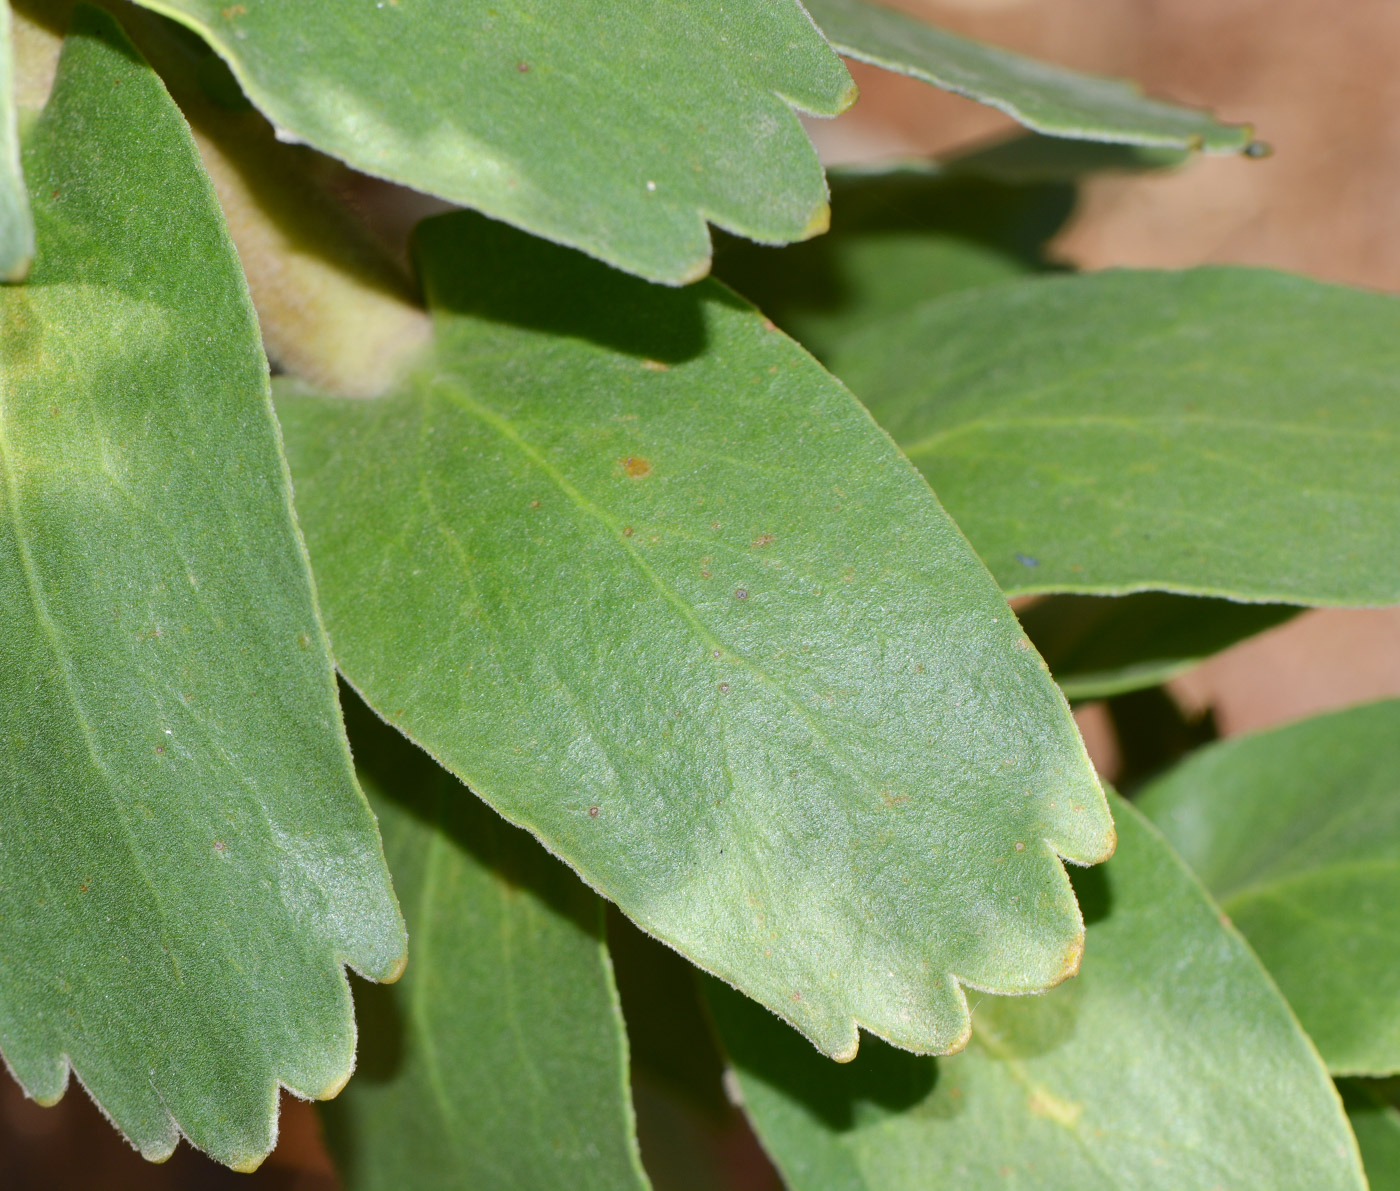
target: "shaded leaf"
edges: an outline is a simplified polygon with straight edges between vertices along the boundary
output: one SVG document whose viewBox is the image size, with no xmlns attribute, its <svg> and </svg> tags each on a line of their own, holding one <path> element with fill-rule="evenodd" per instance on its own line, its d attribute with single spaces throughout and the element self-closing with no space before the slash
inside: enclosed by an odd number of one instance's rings
<svg viewBox="0 0 1400 1191">
<path fill-rule="evenodd" d="M 1032 130 L 1055 136 L 1232 154 L 1244 152 L 1253 144 L 1250 127 L 1221 124 L 1208 113 L 1143 97 L 1135 84 L 1077 73 L 950 33 L 868 0 L 806 0 L 806 5 L 833 46 L 845 56 L 913 77 L 1001 110 Z"/>
<path fill-rule="evenodd" d="M 829 1054 L 854 1053 L 857 1022 L 913 1050 L 960 1046 L 968 1021 L 960 981 L 1008 990 L 1047 987 L 1076 968 L 1082 932 L 1057 853 L 1089 863 L 1112 851 L 1112 823 L 1065 705 L 981 566 L 919 478 L 846 391 L 760 315 L 717 285 L 661 291 L 469 214 L 423 224 L 418 251 L 438 327 L 434 349 L 392 397 L 369 403 L 287 394 L 279 403 L 338 664 L 367 699 L 511 820 L 525 825 L 641 926 L 790 1019 Z"/>
<path fill-rule="evenodd" d="M 41 1102 L 61 1097 L 70 1065 L 113 1121 L 150 1158 L 168 1155 L 180 1132 L 227 1164 L 253 1167 L 274 1141 L 278 1082 L 306 1096 L 333 1096 L 353 1067 L 354 1028 L 343 962 L 375 978 L 392 978 L 401 968 L 404 939 L 372 817 L 355 784 L 339 718 L 330 660 L 292 510 L 255 322 L 237 262 L 188 131 L 158 81 L 105 13 L 79 7 L 53 95 L 27 142 L 25 162 L 42 250 L 28 285 L 0 292 L 0 655 L 0 1048 L 17 1079 Z"/>
<path fill-rule="evenodd" d="M 1400 1072 L 1400 700 L 1388 700 L 1310 719 L 1204 749 L 1145 791 L 1140 803 L 1211 889 L 1274 976 L 1335 1074 L 1385 1074 Z"/>
<path fill-rule="evenodd" d="M 353 0 L 245 0 L 139 0 L 195 29 L 227 60 L 251 100 L 283 131 L 362 170 L 474 208 L 654 280 L 679 284 L 704 274 L 711 254 L 706 222 L 770 243 L 802 239 L 826 227 L 826 192 L 818 160 L 791 107 L 830 116 L 850 105 L 856 94 L 848 74 L 796 0 L 735 0 L 724 5 L 698 5 L 679 0 L 580 0 L 563 19 L 552 0 L 469 0 L 449 5 Z"/>
<path fill-rule="evenodd" d="M 356 998 L 363 1036 L 357 1077 L 326 1111 L 331 1141 L 347 1191 L 471 1188 L 573 1188 L 612 1191 L 646 1186 L 637 1151 L 627 1079 L 627 1042 L 603 932 L 603 903 L 525 833 L 505 823 L 426 756 L 355 701 L 347 713 L 358 773 L 376 811 L 413 942 L 413 961 L 403 980 L 392 987 L 358 986 Z"/>
<path fill-rule="evenodd" d="M 830 175 L 834 219 L 830 233 L 802 244 L 776 249 L 738 240 L 721 240 L 716 257 L 716 273 L 760 308 L 822 360 L 863 329 L 877 326 L 927 299 L 1049 268 L 1044 245 L 1066 222 L 1075 202 L 1075 188 L 1066 182 L 1009 184 L 950 166 L 909 165 L 881 171 L 837 170 Z"/>
<path fill-rule="evenodd" d="M 829 1065 L 772 1017 L 711 980 L 706 991 L 752 1121 L 793 1191 L 924 1191 L 987 1187 L 1157 1191 L 1225 1187 L 1238 1191 L 1315 1191 L 1364 1188 L 1359 1158 L 1336 1095 L 1309 1042 L 1254 956 L 1151 826 L 1126 801 L 1114 800 L 1120 849 L 1105 867 L 1074 875 L 1089 926 L 1083 969 L 1076 979 L 1040 998 L 979 998 L 968 1051 L 945 1060 L 923 1059 L 871 1044 L 846 1068 Z"/>
<path fill-rule="evenodd" d="M 1362 1080 L 1343 1080 L 1338 1083 L 1352 1128 L 1358 1141 L 1371 1191 L 1400 1191 L 1400 1112 L 1385 1093 L 1385 1086 Z"/>
<path fill-rule="evenodd" d="M 0 0 L 0 282 L 16 282 L 27 276 L 34 253 L 34 228 L 21 166 L 15 95 L 15 85 L 11 41 L 11 14 L 8 0 Z"/>
<path fill-rule="evenodd" d="M 1049 596 L 1018 613 L 1023 628 L 1045 660 L 1058 684 L 1070 700 L 1102 698 L 1163 684 L 1207 657 L 1247 637 L 1284 623 L 1302 609 L 1286 605 L 1250 604 L 1178 596 L 1160 592 L 1143 592 L 1114 599 L 1074 595 Z"/>
<path fill-rule="evenodd" d="M 1371 606 L 1400 600 L 1400 468 L 1396 467 L 1400 409 L 1400 301 L 1260 270 L 1209 268 L 1176 273 L 1124 272 L 1006 282 L 931 301 L 844 341 L 830 362 L 924 474 L 1008 594 L 1056 591 L 1116 594 L 1151 588 L 1261 602 Z"/>
</svg>

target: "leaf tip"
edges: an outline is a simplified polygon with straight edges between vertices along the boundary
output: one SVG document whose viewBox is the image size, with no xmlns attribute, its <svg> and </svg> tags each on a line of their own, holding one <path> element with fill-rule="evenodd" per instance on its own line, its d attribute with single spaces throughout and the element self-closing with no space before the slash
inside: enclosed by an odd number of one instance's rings
<svg viewBox="0 0 1400 1191">
<path fill-rule="evenodd" d="M 799 240 L 807 240 L 826 233 L 830 227 L 830 202 L 822 201 L 813 211 L 810 217 L 797 238 Z"/>
</svg>

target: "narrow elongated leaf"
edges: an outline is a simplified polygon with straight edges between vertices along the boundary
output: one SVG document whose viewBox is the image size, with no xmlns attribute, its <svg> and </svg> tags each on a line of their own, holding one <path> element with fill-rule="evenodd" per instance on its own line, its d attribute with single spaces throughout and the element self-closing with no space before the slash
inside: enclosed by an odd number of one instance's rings
<svg viewBox="0 0 1400 1191">
<path fill-rule="evenodd" d="M 1070 700 L 1103 698 L 1160 685 L 1214 653 L 1253 635 L 1285 622 L 1301 610 L 1289 605 L 1249 604 L 1178 596 L 1159 592 L 1145 592 L 1114 599 L 1072 595 L 1051 596 L 1018 613 L 1023 628 L 1045 660 L 1058 684 Z"/>
<path fill-rule="evenodd" d="M 1385 1086 L 1359 1080 L 1343 1080 L 1338 1085 L 1360 1148 L 1371 1191 L 1400 1191 L 1400 1112 L 1384 1093 Z"/>
<path fill-rule="evenodd" d="M 250 98 L 280 129 L 360 169 L 466 205 L 655 280 L 678 283 L 703 275 L 710 259 L 706 221 L 768 243 L 803 239 L 826 228 L 826 191 L 817 157 L 789 104 L 815 114 L 834 115 L 856 98 L 849 75 L 796 0 L 739 0 L 721 5 L 672 0 L 581 0 L 562 12 L 553 0 L 460 0 L 450 5 L 371 0 L 244 0 L 138 0 L 196 29 L 227 60 Z"/>
<path fill-rule="evenodd" d="M 14 71 L 11 43 L 11 14 L 8 0 L 0 0 L 0 282 L 16 282 L 27 276 L 34 253 L 34 228 L 21 166 L 15 95 Z"/>
<path fill-rule="evenodd" d="M 1400 301 L 1266 271 L 1211 268 L 1178 273 L 1122 272 L 1010 282 L 937 299 L 844 341 L 830 363 L 919 467 L 1008 594 L 1055 591 L 1115 594 L 1153 588 L 1263 602 L 1370 606 L 1400 599 Z"/>
<path fill-rule="evenodd" d="M 357 704 L 348 716 L 357 768 L 377 814 L 413 941 L 413 962 L 404 980 L 391 988 L 360 985 L 361 1055 L 356 1078 L 327 1111 L 332 1143 L 347 1191 L 571 1188 L 621 1191 L 646 1187 L 636 1146 L 628 1085 L 627 1043 L 603 933 L 603 903 L 523 831 L 505 823 L 427 757 Z"/>
<path fill-rule="evenodd" d="M 805 0 L 808 8 L 834 47 L 843 55 L 918 79 L 1001 110 L 1030 129 L 1055 136 L 1232 154 L 1245 152 L 1253 142 L 1250 127 L 1221 124 L 1208 113 L 1145 98 L 1134 84 L 1073 72 L 950 33 L 868 0 Z"/>
<path fill-rule="evenodd" d="M 833 224 L 830 233 L 803 244 L 778 249 L 735 240 L 722 242 L 716 257 L 716 272 L 821 359 L 827 359 L 849 337 L 935 297 L 1049 268 L 1044 245 L 1063 225 L 1074 207 L 1075 191 L 1070 183 L 1008 184 L 949 166 L 908 166 L 885 171 L 832 171 Z"/>
<path fill-rule="evenodd" d="M 985 1188 L 1165 1191 L 1227 1187 L 1234 1191 L 1358 1191 L 1366 1185 L 1338 1098 L 1312 1047 L 1255 958 L 1153 828 L 1126 802 L 1114 800 L 1120 849 L 1105 868 L 1078 875 L 1075 884 L 1089 923 L 1083 970 L 1075 980 L 1041 998 L 980 998 L 968 1051 L 940 1062 L 871 1046 L 847 1069 L 825 1064 L 772 1017 L 711 981 L 706 990 L 752 1121 L 793 1191 L 935 1191 Z"/>
<path fill-rule="evenodd" d="M 211 190 L 179 112 L 107 15 L 79 7 L 52 98 L 27 145 L 25 164 L 43 249 L 29 284 L 0 293 L 0 1019 L 0 1050 L 22 1085 L 43 1102 L 62 1096 L 71 1066 L 110 1117 L 149 1158 L 169 1154 L 180 1132 L 231 1165 L 254 1166 L 274 1141 L 277 1082 L 311 1097 L 335 1094 L 353 1066 L 354 1030 L 343 962 L 379 979 L 398 973 L 405 942 L 371 814 L 355 784 L 339 718 L 329 656 L 292 511 L 254 316 Z"/>
<path fill-rule="evenodd" d="M 1400 700 L 1389 700 L 1319 717 L 1204 749 L 1144 792 L 1141 804 L 1216 895 L 1279 983 L 1335 1074 L 1386 1074 L 1400 1072 Z"/>
<path fill-rule="evenodd" d="M 469 214 L 424 224 L 418 251 L 438 325 L 434 349 L 391 398 L 369 403 L 289 395 L 281 402 L 297 489 L 340 668 L 370 701 L 511 819 L 527 826 L 640 925 L 783 1014 L 830 1054 L 854 1054 L 858 1022 L 904 1046 L 925 1051 L 960 1046 L 968 1024 L 961 982 L 1011 991 L 1049 986 L 1076 968 L 1083 929 L 1056 852 L 1082 862 L 1100 859 L 1113 847 L 1108 810 L 1061 698 L 982 568 L 923 483 L 847 393 L 758 313 L 715 284 L 679 292 L 653 288 Z"/>
</svg>

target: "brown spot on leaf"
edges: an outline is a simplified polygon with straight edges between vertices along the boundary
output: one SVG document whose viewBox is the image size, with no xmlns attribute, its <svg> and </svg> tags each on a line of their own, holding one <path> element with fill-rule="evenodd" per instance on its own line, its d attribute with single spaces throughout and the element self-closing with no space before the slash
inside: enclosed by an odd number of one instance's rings
<svg viewBox="0 0 1400 1191">
<path fill-rule="evenodd" d="M 521 61 L 517 63 L 516 68 L 518 72 L 523 74 L 529 72 L 531 68 L 529 62 Z"/>
<path fill-rule="evenodd" d="M 753 548 L 760 549 L 770 545 L 775 540 L 774 535 L 765 532 L 754 539 L 751 544 Z"/>
<path fill-rule="evenodd" d="M 638 456 L 625 456 L 619 463 L 629 478 L 638 479 L 648 476 L 652 471 L 652 465 L 646 458 Z"/>
<path fill-rule="evenodd" d="M 749 594 L 746 589 L 740 588 L 735 590 L 734 597 L 736 600 L 743 601 L 747 599 Z"/>
<path fill-rule="evenodd" d="M 597 818 L 599 814 L 600 810 L 599 806 L 593 805 L 588 808 L 588 814 L 590 818 Z"/>
<path fill-rule="evenodd" d="M 634 527 L 628 526 L 623 528 L 623 534 L 625 537 L 629 537 L 633 536 L 634 532 Z"/>
</svg>

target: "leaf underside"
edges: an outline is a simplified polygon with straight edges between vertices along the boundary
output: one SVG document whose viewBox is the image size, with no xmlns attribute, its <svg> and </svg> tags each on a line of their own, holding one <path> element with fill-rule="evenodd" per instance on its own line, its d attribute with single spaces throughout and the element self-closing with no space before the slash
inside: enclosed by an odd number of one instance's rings
<svg viewBox="0 0 1400 1191">
<path fill-rule="evenodd" d="M 1208 113 L 1145 98 L 1132 83 L 1082 74 L 961 37 L 867 0 L 805 0 L 806 6 L 838 53 L 917 79 L 999 109 L 1030 129 L 1052 136 L 1234 154 L 1248 150 L 1253 142 L 1250 127 L 1221 124 Z"/>
<path fill-rule="evenodd" d="M 1385 700 L 1226 742 L 1199 752 L 1143 793 L 1141 804 L 1218 898 L 1274 976 L 1334 1073 L 1379 1075 L 1400 1072 L 1400 700 Z"/>
<path fill-rule="evenodd" d="M 1116 595 L 1144 589 L 1292 604 L 1373 605 L 1400 602 L 1400 469 L 1395 466 L 1400 425 L 1400 300 L 1260 270 L 1209 267 L 1175 274 L 1131 271 L 1013 281 L 935 299 L 844 341 L 829 361 L 924 474 L 1008 595 L 1062 591 Z"/>
<path fill-rule="evenodd" d="M 34 228 L 21 167 L 11 40 L 11 14 L 8 0 L 0 0 L 0 282 L 15 282 L 23 279 L 28 273 L 34 252 Z"/>
<path fill-rule="evenodd" d="M 356 998 L 361 1037 L 356 1077 L 325 1111 L 333 1150 L 347 1191 L 423 1191 L 469 1187 L 644 1191 L 627 1078 L 627 1043 L 603 933 L 602 902 L 525 833 L 505 823 L 427 757 L 356 702 L 346 708 L 357 769 L 376 812 L 413 942 L 413 960 L 403 980 L 392 987 L 358 986 Z"/>
<path fill-rule="evenodd" d="M 1083 969 L 1076 979 L 1040 998 L 979 998 L 971 1043 L 965 1053 L 942 1060 L 922 1059 L 872 1044 L 847 1068 L 831 1068 L 770 1016 L 711 981 L 706 989 L 719 1032 L 736 1070 L 747 1113 L 793 1191 L 928 1191 L 990 1187 L 1157 1191 L 1220 1187 L 1244 1191 L 1359 1191 L 1365 1184 L 1355 1147 L 1329 1079 L 1297 1023 L 1249 950 L 1151 826 L 1127 802 L 1114 801 L 1120 849 L 1105 867 L 1076 875 L 1075 885 L 1089 923 Z"/>
<path fill-rule="evenodd" d="M 46 1103 L 62 1096 L 71 1066 L 110 1118 L 148 1158 L 167 1156 L 181 1133 L 225 1163 L 253 1167 L 274 1143 L 278 1082 L 310 1097 L 333 1094 L 353 1066 L 354 1028 L 343 962 L 382 979 L 401 967 L 404 938 L 371 814 L 355 784 L 340 722 L 330 660 L 292 510 L 256 325 L 236 257 L 187 128 L 158 81 L 105 13 L 79 7 L 53 95 L 26 144 L 25 163 L 42 249 L 29 283 L 0 294 L 0 795 L 0 1050 L 27 1092 Z"/>
<path fill-rule="evenodd" d="M 435 347 L 390 398 L 359 403 L 278 390 L 293 472 L 339 667 L 366 699 L 510 819 L 528 828 L 639 924 L 792 1021 L 829 1054 L 854 1054 L 857 1022 L 911 1050 L 940 1051 L 962 1044 L 968 1019 L 959 980 L 1009 990 L 1044 988 L 1075 969 L 1082 928 L 1058 854 L 1089 863 L 1112 851 L 1112 828 L 1102 795 L 1062 701 L 985 572 L 919 478 L 848 394 L 758 313 L 716 285 L 661 291 L 469 214 L 424 223 L 418 247 L 437 327 Z"/>
<path fill-rule="evenodd" d="M 281 130 L 364 171 L 466 205 L 654 280 L 679 284 L 706 273 L 711 252 L 706 222 L 770 243 L 802 239 L 826 227 L 826 191 L 820 164 L 792 108 L 832 116 L 855 100 L 850 76 L 796 0 L 736 0 L 720 5 L 673 0 L 578 0 L 563 17 L 552 0 L 460 0 L 454 4 L 328 0 L 243 0 L 139 0 L 199 32 L 230 64 L 249 97 Z"/>
</svg>

